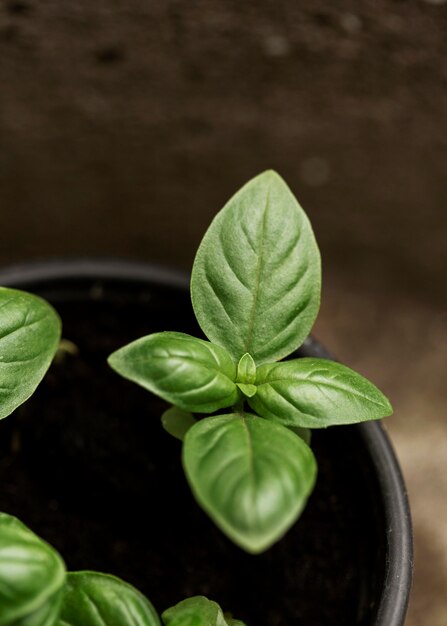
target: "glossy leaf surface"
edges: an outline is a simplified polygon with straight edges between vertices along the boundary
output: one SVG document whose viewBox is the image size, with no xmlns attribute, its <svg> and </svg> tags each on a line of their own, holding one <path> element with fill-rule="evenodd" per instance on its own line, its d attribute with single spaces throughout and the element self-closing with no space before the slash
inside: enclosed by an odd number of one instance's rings
<svg viewBox="0 0 447 626">
<path fill-rule="evenodd" d="M 321 279 L 320 256 L 309 220 L 283 179 L 275 172 L 267 171 L 248 182 L 225 206 L 215 217 L 199 246 L 192 271 L 191 294 L 194 311 L 201 327 L 210 340 L 226 348 L 235 360 L 249 352 L 257 364 L 286 356 L 299 346 L 307 336 L 315 320 L 319 306 Z"/>
<path fill-rule="evenodd" d="M 244 395 L 245 396 L 249 398 L 256 394 L 257 390 L 257 388 L 255 385 L 251 384 L 237 383 L 238 388 L 241 390 Z"/>
<path fill-rule="evenodd" d="M 149 600 L 135 588 L 121 580 L 109 575 L 92 572 L 76 572 L 68 574 L 58 626 L 160 626 L 160 621 L 156 612 Z"/>
<path fill-rule="evenodd" d="M 253 384 L 256 379 L 256 365 L 252 357 L 249 353 L 245 353 L 239 361 L 237 368 L 237 382 L 245 384 Z"/>
<path fill-rule="evenodd" d="M 263 551 L 280 538 L 297 519 L 313 487 L 316 476 L 316 463 L 312 452 L 303 440 L 286 428 L 258 417 L 238 414 L 232 414 L 205 419 L 197 423 L 186 435 L 183 451 L 184 468 L 192 490 L 199 503 L 221 529 L 236 543 L 249 552 L 256 553 Z"/>
<path fill-rule="evenodd" d="M 33 611 L 25 617 L 20 619 L 11 626 L 56 626 L 58 621 L 63 593 L 63 589 L 61 588 L 47 600 L 37 609 Z"/>
<path fill-rule="evenodd" d="M 249 399 L 250 406 L 263 417 L 283 423 L 302 427 L 317 428 L 343 424 L 350 424 L 384 417 L 392 413 L 392 408 L 386 397 L 369 381 L 346 366 L 326 359 L 310 358 L 304 358 L 264 365 L 257 369 L 257 394 Z"/>
<path fill-rule="evenodd" d="M 192 414 L 177 407 L 171 407 L 163 413 L 161 419 L 163 428 L 172 436 L 182 441 L 183 441 L 187 432 L 197 421 Z"/>
<path fill-rule="evenodd" d="M 46 372 L 57 349 L 60 338 L 61 326 L 60 320 L 54 309 L 46 302 L 37 296 L 21 291 L 0 287 L 0 419 L 6 417 L 31 396 Z"/>
<path fill-rule="evenodd" d="M 236 366 L 224 348 L 182 333 L 170 332 L 162 332 L 143 337 L 118 350 L 109 357 L 109 365 L 121 375 L 151 391 L 171 403 L 186 411 L 197 412 L 212 412 L 236 403 L 240 395 L 236 383 Z"/>
<path fill-rule="evenodd" d="M 54 549 L 38 537 L 17 519 L 5 514 L 0 514 L 0 626 L 53 626 L 60 600 L 59 593 L 65 581 L 65 567 L 63 561 Z"/>
<path fill-rule="evenodd" d="M 187 599 L 168 609 L 162 615 L 162 621 L 165 626 L 228 626 L 221 609 L 219 605 L 203 596 L 196 596 Z"/>
</svg>

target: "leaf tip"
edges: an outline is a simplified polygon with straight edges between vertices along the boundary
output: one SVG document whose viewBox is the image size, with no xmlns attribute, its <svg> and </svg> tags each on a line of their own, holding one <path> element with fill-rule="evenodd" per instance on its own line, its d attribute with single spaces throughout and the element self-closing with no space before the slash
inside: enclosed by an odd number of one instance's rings
<svg viewBox="0 0 447 626">
<path fill-rule="evenodd" d="M 279 183 L 284 185 L 286 184 L 284 180 L 280 174 L 276 170 L 272 169 L 267 169 L 259 174 L 259 175 L 255 177 L 258 181 L 262 180 L 269 184 L 275 184 Z"/>
<path fill-rule="evenodd" d="M 237 386 L 247 398 L 251 398 L 256 394 L 257 390 L 257 389 L 256 385 L 248 383 L 236 383 Z"/>
<path fill-rule="evenodd" d="M 119 348 L 121 349 L 116 350 L 110 354 L 107 358 L 107 363 L 115 372 L 120 373 L 121 373 L 121 367 L 120 369 L 122 352 L 123 348 Z"/>
<path fill-rule="evenodd" d="M 384 410 L 385 412 L 383 416 L 383 417 L 387 417 L 393 415 L 394 411 L 393 407 L 389 399 L 383 394 L 382 393 L 382 398 Z"/>
</svg>

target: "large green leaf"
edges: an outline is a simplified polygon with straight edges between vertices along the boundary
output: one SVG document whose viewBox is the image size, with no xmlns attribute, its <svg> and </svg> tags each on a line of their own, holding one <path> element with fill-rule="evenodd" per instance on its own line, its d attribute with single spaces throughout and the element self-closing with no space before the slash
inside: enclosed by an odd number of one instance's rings
<svg viewBox="0 0 447 626">
<path fill-rule="evenodd" d="M 194 263 L 191 282 L 191 296 L 195 313 L 201 327 L 210 340 L 226 348 L 235 360 L 249 352 L 257 364 L 283 357 L 290 353 L 302 343 L 311 329 L 319 309 L 321 275 L 319 251 L 308 219 L 283 179 L 275 172 L 267 171 L 248 182 L 225 206 L 213 220 L 200 245 Z"/>
<path fill-rule="evenodd" d="M 184 468 L 193 492 L 199 503 L 221 529 L 236 543 L 249 552 L 256 553 L 263 551 L 280 538 L 297 519 L 313 487 L 316 476 L 316 463 L 312 452 L 302 439 L 285 427 L 254 416 L 242 414 L 231 414 L 206 419 L 199 422 L 189 430 L 185 438 L 183 454 Z"/>
<path fill-rule="evenodd" d="M 61 588 L 44 602 L 40 607 L 23 618 L 20 619 L 10 626 L 55 626 L 57 622 L 60 610 L 63 593 L 63 589 Z"/>
<path fill-rule="evenodd" d="M 135 588 L 119 579 L 109 575 L 92 572 L 76 572 L 68 574 L 58 626 L 160 626 L 160 621 L 154 608 L 147 598 Z"/>
<path fill-rule="evenodd" d="M 221 609 L 217 603 L 209 600 L 203 596 L 196 596 L 187 599 L 168 609 L 162 613 L 162 621 L 165 626 L 228 626 L 224 617 Z"/>
<path fill-rule="evenodd" d="M 48 368 L 57 349 L 60 338 L 61 326 L 60 320 L 57 314 L 49 304 L 37 296 L 9 288 L 0 287 L 0 419 L 7 416 L 32 395 Z"/>
<path fill-rule="evenodd" d="M 319 428 L 333 425 L 350 424 L 384 417 L 392 413 L 392 408 L 386 397 L 369 381 L 344 365 L 326 359 L 310 358 L 303 358 L 278 363 L 266 364 L 258 368 L 256 381 L 257 392 L 249 401 L 250 406 L 263 417 L 290 425 L 312 428 Z"/>
<path fill-rule="evenodd" d="M 52 626 L 57 615 L 60 599 L 60 593 L 65 580 L 65 566 L 58 553 L 15 518 L 6 514 L 0 514 L 0 626 Z"/>
<path fill-rule="evenodd" d="M 235 382 L 236 376 L 236 366 L 226 351 L 221 347 L 186 334 L 174 332 L 163 332 L 150 335 L 137 340 L 113 353 L 109 358 L 109 364 L 118 373 L 158 395 L 164 399 L 186 411 L 197 412 L 210 412 L 235 404 L 240 396 Z"/>
</svg>

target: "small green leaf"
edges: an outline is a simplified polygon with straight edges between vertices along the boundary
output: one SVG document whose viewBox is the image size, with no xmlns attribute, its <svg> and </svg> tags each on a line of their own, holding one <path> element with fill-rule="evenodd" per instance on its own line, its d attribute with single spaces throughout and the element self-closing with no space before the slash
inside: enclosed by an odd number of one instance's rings
<svg viewBox="0 0 447 626">
<path fill-rule="evenodd" d="M 163 428 L 171 435 L 179 440 L 183 441 L 187 432 L 197 421 L 192 414 L 183 410 L 173 406 L 164 412 L 161 418 Z"/>
<path fill-rule="evenodd" d="M 249 400 L 250 407 L 264 417 L 288 425 L 312 428 L 320 428 L 333 425 L 350 424 L 384 417 L 392 413 L 392 408 L 388 400 L 370 381 L 343 365 L 326 359 L 304 358 L 277 363 L 266 364 L 257 369 L 257 394 Z"/>
<path fill-rule="evenodd" d="M 256 394 L 257 390 L 257 388 L 255 385 L 251 384 L 237 383 L 238 388 L 240 389 L 245 396 L 249 398 Z"/>
<path fill-rule="evenodd" d="M 60 593 L 65 581 L 65 567 L 63 561 L 54 549 L 38 537 L 16 518 L 2 513 L 0 519 L 0 626 L 52 626 L 57 615 L 60 601 Z"/>
<path fill-rule="evenodd" d="M 237 382 L 247 384 L 251 384 L 255 383 L 256 377 L 256 365 L 253 359 L 249 353 L 245 353 L 241 358 L 238 364 L 237 371 Z"/>
<path fill-rule="evenodd" d="M 136 589 L 118 578 L 101 573 L 84 571 L 86 572 L 73 572 L 68 574 L 60 616 L 57 626 L 160 626 L 160 621 L 154 608 L 147 598 Z"/>
<path fill-rule="evenodd" d="M 150 335 L 137 340 L 115 352 L 109 358 L 109 364 L 116 372 L 149 390 L 171 403 L 186 411 L 211 413 L 219 409 L 235 404 L 241 396 L 235 383 L 236 375 L 236 366 L 226 351 L 222 348 L 209 342 L 176 332 L 163 332 Z"/>
<path fill-rule="evenodd" d="M 257 364 L 281 358 L 289 354 L 301 344 L 309 333 L 319 309 L 321 279 L 320 256 L 311 226 L 307 217 L 283 179 L 273 171 L 267 171 L 251 180 L 235 194 L 214 219 L 200 244 L 194 263 L 191 281 L 191 294 L 193 307 L 200 326 L 210 340 L 226 348 L 233 358 L 237 360 L 246 353 L 250 353 Z"/>
<path fill-rule="evenodd" d="M 225 620 L 221 609 L 217 603 L 209 600 L 203 596 L 196 596 L 187 599 L 170 608 L 163 612 L 162 617 L 163 624 L 166 626 L 228 626 Z"/>
<path fill-rule="evenodd" d="M 57 349 L 60 338 L 61 328 L 60 320 L 54 309 L 46 302 L 37 296 L 24 292 L 8 288 L 0 287 L 0 419 L 5 418 L 30 397 L 42 379 L 48 368 Z"/>
<path fill-rule="evenodd" d="M 199 503 L 221 529 L 236 543 L 249 552 L 260 553 L 282 537 L 299 516 L 312 489 L 316 478 L 316 463 L 311 450 L 302 440 L 285 427 L 254 416 L 239 413 L 208 418 L 199 422 L 187 432 L 183 449 L 183 461 L 186 474 L 194 495 Z"/>
</svg>

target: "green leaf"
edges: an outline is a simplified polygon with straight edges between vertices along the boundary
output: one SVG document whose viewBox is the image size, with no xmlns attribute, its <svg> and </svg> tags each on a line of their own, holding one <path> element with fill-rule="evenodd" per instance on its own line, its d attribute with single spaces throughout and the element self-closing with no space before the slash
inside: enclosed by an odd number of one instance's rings
<svg viewBox="0 0 447 626">
<path fill-rule="evenodd" d="M 257 394 L 248 400 L 251 408 L 264 417 L 288 425 L 312 428 L 319 428 L 333 425 L 350 424 L 384 417 L 392 413 L 392 408 L 386 397 L 370 381 L 343 365 L 326 359 L 310 358 L 301 358 L 280 363 L 266 364 L 257 369 Z"/>
<path fill-rule="evenodd" d="M 5 418 L 30 397 L 42 379 L 48 368 L 57 349 L 60 338 L 61 328 L 60 320 L 54 309 L 46 302 L 37 296 L 24 292 L 8 288 L 0 287 L 0 419 Z"/>
<path fill-rule="evenodd" d="M 236 366 L 226 351 L 221 347 L 186 334 L 174 332 L 163 332 L 150 335 L 137 340 L 115 352 L 109 358 L 109 364 L 113 369 L 126 378 L 133 381 L 186 411 L 210 413 L 236 403 L 240 395 L 235 383 L 236 375 Z"/>
<path fill-rule="evenodd" d="M 257 388 L 255 385 L 251 384 L 237 383 L 238 388 L 240 389 L 245 396 L 249 398 L 256 394 L 257 390 Z"/>
<path fill-rule="evenodd" d="M 12 626 L 55 626 L 57 622 L 60 610 L 63 593 L 63 589 L 61 588 L 40 607 L 25 617 L 15 622 Z"/>
<path fill-rule="evenodd" d="M 171 407 L 163 413 L 161 419 L 163 428 L 171 435 L 179 440 L 183 441 L 187 432 L 197 421 L 192 414 L 176 407 Z"/>
<path fill-rule="evenodd" d="M 0 514 L 0 626 L 52 626 L 57 615 L 60 599 L 60 592 L 65 582 L 65 567 L 63 561 L 54 549 L 38 537 L 17 519 L 6 514 Z"/>
<path fill-rule="evenodd" d="M 154 608 L 147 598 L 136 589 L 118 578 L 101 573 L 84 571 L 69 573 L 67 579 L 60 617 L 58 626 L 160 626 L 160 621 Z"/>
<path fill-rule="evenodd" d="M 245 353 L 241 358 L 238 364 L 237 369 L 237 382 L 245 384 L 251 384 L 255 383 L 256 377 L 256 365 L 253 359 L 249 353 Z"/>
<path fill-rule="evenodd" d="M 254 416 L 242 414 L 232 414 L 208 418 L 199 422 L 187 432 L 183 449 L 183 461 L 186 474 L 194 495 L 199 503 L 221 529 L 236 543 L 249 552 L 260 553 L 282 537 L 299 516 L 314 485 L 316 474 L 316 463 L 311 450 L 302 440 L 289 430 L 279 425 Z"/>
<path fill-rule="evenodd" d="M 199 324 L 210 340 L 226 348 L 233 358 L 237 360 L 246 353 L 250 353 L 257 364 L 286 356 L 299 346 L 309 333 L 319 309 L 321 278 L 320 256 L 311 226 L 307 217 L 283 179 L 273 171 L 267 171 L 251 180 L 235 194 L 214 219 L 200 244 L 194 263 L 191 281 L 192 304 Z"/>
<path fill-rule="evenodd" d="M 187 599 L 170 608 L 163 612 L 162 617 L 163 624 L 166 626 L 228 626 L 225 620 L 221 609 L 217 603 L 209 600 L 203 596 L 196 596 Z"/>
</svg>

